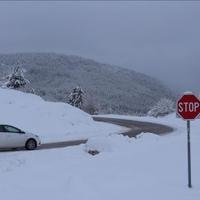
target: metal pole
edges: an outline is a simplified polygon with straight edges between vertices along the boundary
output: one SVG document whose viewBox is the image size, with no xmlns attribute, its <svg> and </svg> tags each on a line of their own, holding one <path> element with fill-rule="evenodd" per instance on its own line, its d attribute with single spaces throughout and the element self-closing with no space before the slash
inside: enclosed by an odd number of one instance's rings
<svg viewBox="0 0 200 200">
<path fill-rule="evenodd" d="M 187 148 L 188 162 L 188 187 L 191 188 L 192 188 L 191 179 L 191 154 L 190 139 L 190 120 L 187 120 Z"/>
</svg>

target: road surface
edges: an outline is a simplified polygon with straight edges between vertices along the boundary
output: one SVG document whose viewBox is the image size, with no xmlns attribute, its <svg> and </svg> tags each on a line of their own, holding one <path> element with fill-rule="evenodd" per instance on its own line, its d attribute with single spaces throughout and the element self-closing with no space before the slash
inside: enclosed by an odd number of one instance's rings
<svg viewBox="0 0 200 200">
<path fill-rule="evenodd" d="M 131 137 L 135 137 L 139 134 L 143 132 L 148 132 L 153 133 L 159 135 L 161 135 L 169 133 L 173 131 L 173 128 L 171 127 L 159 124 L 147 122 L 143 122 L 131 120 L 121 119 L 110 118 L 100 117 L 93 117 L 94 120 L 100 122 L 104 122 L 122 126 L 131 129 L 120 134 Z M 73 141 L 67 141 L 50 143 L 42 144 L 39 148 L 38 146 L 37 150 L 54 149 L 72 146 L 83 144 L 84 144 L 88 141 L 86 140 L 75 140 Z M 3 150 L 6 151 L 12 151 L 10 150 Z M 17 149 L 20 150 L 25 150 L 23 149 Z"/>
<path fill-rule="evenodd" d="M 125 136 L 134 137 L 139 134 L 143 132 L 149 132 L 161 135 L 169 133 L 173 131 L 173 128 L 172 128 L 168 126 L 154 123 L 146 122 L 135 121 L 131 120 L 121 119 L 108 118 L 98 117 L 93 117 L 94 120 L 100 122 L 104 122 L 118 125 L 129 128 L 131 130 L 121 133 L 121 134 Z M 87 140 L 74 140 L 76 141 L 57 142 L 53 143 L 43 144 L 37 149 L 39 150 L 46 149 L 50 149 L 59 148 L 77 145 L 83 144 L 87 142 Z"/>
<path fill-rule="evenodd" d="M 109 123 L 126 127 L 130 129 L 129 131 L 121 133 L 122 135 L 131 137 L 135 137 L 139 134 L 143 132 L 148 132 L 153 133 L 159 135 L 161 135 L 169 133 L 173 131 L 173 128 L 165 125 L 155 123 L 138 121 L 133 120 L 121 119 L 110 118 L 98 117 L 94 117 L 92 118 L 96 121 Z"/>
<path fill-rule="evenodd" d="M 43 144 L 39 147 L 36 149 L 39 150 L 50 149 L 61 148 L 65 147 L 74 146 L 86 143 L 88 141 L 86 140 L 74 140 L 72 141 L 67 141 L 59 142 L 49 143 Z"/>
</svg>

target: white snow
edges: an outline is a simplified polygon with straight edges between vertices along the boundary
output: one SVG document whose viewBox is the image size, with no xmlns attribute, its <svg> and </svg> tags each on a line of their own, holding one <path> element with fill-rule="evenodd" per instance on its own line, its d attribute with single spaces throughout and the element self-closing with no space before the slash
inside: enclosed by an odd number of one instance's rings
<svg viewBox="0 0 200 200">
<path fill-rule="evenodd" d="M 186 122 L 176 118 L 175 113 L 166 117 L 160 118 L 121 116 L 111 116 L 113 117 L 130 119 L 160 123 L 170 125 L 177 129 L 169 135 L 159 136 L 149 133 L 144 133 L 140 135 L 136 139 L 114 134 L 100 136 L 99 134 L 94 137 L 89 137 L 88 144 L 71 147 L 51 150 L 11 152 L 0 152 L 0 171 L 1 185 L 0 189 L 1 199 L 6 200 L 36 200 L 34 199 L 42 200 L 46 199 L 51 200 L 59 199 L 60 200 L 112 200 L 131 200 L 135 199 L 140 200 L 199 200 L 200 196 L 200 158 L 199 154 L 200 150 L 200 120 L 196 120 L 191 123 L 192 165 L 192 189 L 187 188 L 187 165 Z M 95 156 L 88 154 L 87 150 L 91 148 L 97 149 L 102 152 Z M 80 124 L 86 114 L 82 113 L 79 120 L 75 118 Z M 34 103 L 30 109 L 36 108 Z M 37 97 L 34 101 L 41 101 Z M 83 132 L 84 127 L 80 126 Z M 50 113 L 49 118 L 53 117 Z M 30 105 L 26 105 L 29 109 Z"/>
<path fill-rule="evenodd" d="M 31 94 L 27 94 L 13 90 L 4 89 L 0 89 L 0 109 L 1 113 L 0 118 L 0 124 L 9 124 L 36 134 L 40 136 L 42 143 L 54 141 L 58 141 L 80 139 L 87 139 L 88 137 L 103 134 L 108 135 L 106 134 L 118 133 L 124 130 L 122 127 L 92 121 L 92 117 L 81 110 L 64 103 L 56 103 L 44 101 L 43 99 L 38 96 Z"/>
<path fill-rule="evenodd" d="M 182 94 L 186 95 L 193 95 L 194 93 L 190 91 L 187 91 Z"/>
</svg>

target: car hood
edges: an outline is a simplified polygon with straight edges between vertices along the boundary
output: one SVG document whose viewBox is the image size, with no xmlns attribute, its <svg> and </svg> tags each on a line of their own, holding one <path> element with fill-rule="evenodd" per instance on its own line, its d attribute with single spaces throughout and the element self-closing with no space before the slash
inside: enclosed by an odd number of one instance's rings
<svg viewBox="0 0 200 200">
<path fill-rule="evenodd" d="M 29 136 L 36 138 L 39 138 L 39 136 L 33 133 L 29 132 L 25 132 L 26 135 Z"/>
</svg>

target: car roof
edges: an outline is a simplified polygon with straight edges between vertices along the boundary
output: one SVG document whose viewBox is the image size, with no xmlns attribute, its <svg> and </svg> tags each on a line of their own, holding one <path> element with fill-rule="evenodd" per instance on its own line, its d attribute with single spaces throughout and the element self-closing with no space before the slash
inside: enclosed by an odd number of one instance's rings
<svg viewBox="0 0 200 200">
<path fill-rule="evenodd" d="M 0 126 L 9 126 L 17 128 L 18 127 L 12 126 L 14 125 L 4 124 L 0 124 Z"/>
<path fill-rule="evenodd" d="M 12 125 L 4 124 L 0 124 L 0 126 L 10 126 Z"/>
</svg>

